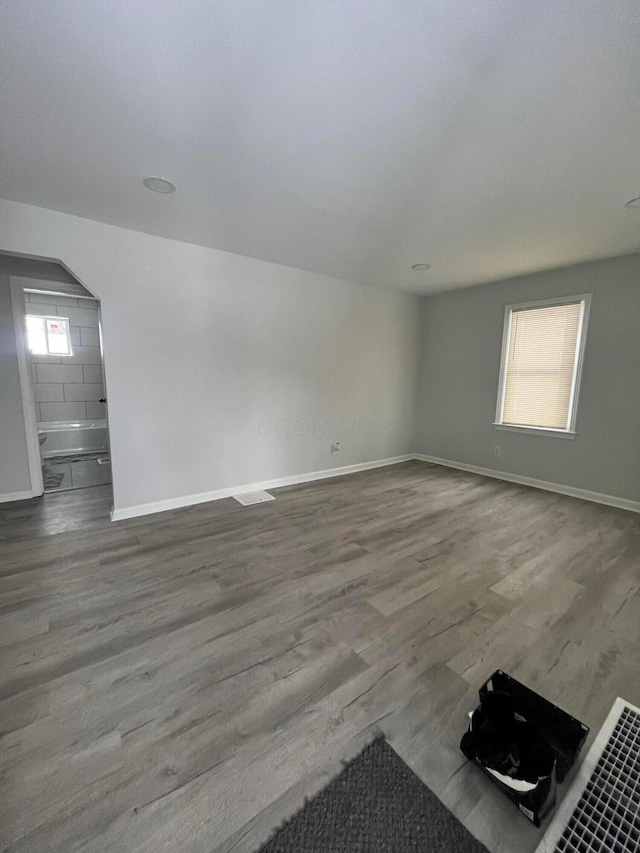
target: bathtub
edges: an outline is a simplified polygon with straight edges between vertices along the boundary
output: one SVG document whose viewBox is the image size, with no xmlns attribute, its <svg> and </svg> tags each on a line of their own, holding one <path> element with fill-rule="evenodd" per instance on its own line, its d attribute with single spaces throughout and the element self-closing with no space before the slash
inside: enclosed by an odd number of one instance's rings
<svg viewBox="0 0 640 853">
<path fill-rule="evenodd" d="M 107 420 L 101 419 L 84 421 L 66 422 L 59 421 L 38 423 L 38 433 L 42 457 L 46 459 L 55 456 L 71 454 L 94 453 L 100 451 L 109 452 Z"/>
</svg>

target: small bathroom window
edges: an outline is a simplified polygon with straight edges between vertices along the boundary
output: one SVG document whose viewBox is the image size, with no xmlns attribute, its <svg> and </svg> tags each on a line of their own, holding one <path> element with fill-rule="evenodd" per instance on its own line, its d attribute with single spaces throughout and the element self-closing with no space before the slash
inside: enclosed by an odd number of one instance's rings
<svg viewBox="0 0 640 853">
<path fill-rule="evenodd" d="M 48 317 L 44 316 L 27 315 L 26 319 L 28 344 L 30 352 L 34 355 L 72 356 L 72 351 L 69 330 L 69 322 L 68 318 L 52 316 Z"/>
</svg>

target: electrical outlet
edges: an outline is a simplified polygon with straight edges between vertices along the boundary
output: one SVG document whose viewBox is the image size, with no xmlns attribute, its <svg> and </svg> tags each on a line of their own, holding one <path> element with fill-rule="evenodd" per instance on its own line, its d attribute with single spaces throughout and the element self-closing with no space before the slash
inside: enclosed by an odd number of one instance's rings
<svg viewBox="0 0 640 853">
<path fill-rule="evenodd" d="M 501 446 L 494 446 L 494 456 L 499 457 L 501 456 L 501 450 L 502 450 Z"/>
<path fill-rule="evenodd" d="M 334 454 L 339 452 L 340 450 L 340 442 L 335 442 L 335 443 L 331 445 L 331 453 Z"/>
</svg>

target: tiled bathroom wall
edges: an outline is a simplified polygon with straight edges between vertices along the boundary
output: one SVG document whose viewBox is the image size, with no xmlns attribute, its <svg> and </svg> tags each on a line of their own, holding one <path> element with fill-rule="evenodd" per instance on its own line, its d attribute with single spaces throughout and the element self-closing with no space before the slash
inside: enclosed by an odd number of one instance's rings
<svg viewBox="0 0 640 853">
<path fill-rule="evenodd" d="M 37 422 L 60 421 L 78 421 L 98 419 L 106 417 L 104 404 L 98 401 L 105 396 L 98 327 L 98 301 L 47 294 L 25 292 L 27 313 L 42 316 L 60 316 L 69 318 L 72 350 L 72 356 L 53 356 L 31 355 Z"/>
</svg>

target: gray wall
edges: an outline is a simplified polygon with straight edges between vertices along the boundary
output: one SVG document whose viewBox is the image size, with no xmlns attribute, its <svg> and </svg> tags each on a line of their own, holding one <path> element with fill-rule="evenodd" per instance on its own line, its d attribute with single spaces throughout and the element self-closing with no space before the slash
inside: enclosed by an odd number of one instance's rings
<svg viewBox="0 0 640 853">
<path fill-rule="evenodd" d="M 15 256 L 0 253 L 0 271 L 10 275 L 20 276 L 48 280 L 53 282 L 77 285 L 75 278 L 58 263 Z"/>
<path fill-rule="evenodd" d="M 0 249 L 26 255 L 62 259 L 75 276 L 100 299 L 115 505 L 116 512 L 132 514 L 148 503 L 186 501 L 202 493 L 397 456 L 412 451 L 416 387 L 418 298 L 145 234 L 0 199 Z M 341 452 L 330 453 L 334 441 L 341 441 Z"/>
<path fill-rule="evenodd" d="M 99 304 L 97 300 L 81 299 L 51 294 L 32 293 L 26 292 L 26 309 L 28 314 L 61 316 L 69 318 L 72 349 L 72 356 L 54 356 L 32 355 L 31 360 L 37 421 L 41 422 L 70 420 L 75 421 L 101 419 L 105 417 L 105 404 L 98 401 L 105 396 L 99 337 Z"/>
<path fill-rule="evenodd" d="M 369 287 L 123 229 L 13 202 L 0 201 L 0 248 L 34 256 L 60 258 L 101 301 L 116 510 L 135 510 L 137 505 L 417 451 L 426 454 L 636 500 L 640 499 L 640 256 L 630 256 L 452 292 L 424 299 Z M 592 291 L 593 297 L 575 441 L 497 431 L 493 429 L 505 303 Z M 416 365 L 420 359 L 419 417 L 414 420 Z M 422 353 L 419 360 L 417 318 L 422 322 Z M 342 452 L 332 456 L 329 445 L 340 439 Z M 494 445 L 502 446 L 502 458 L 493 457 Z"/>
<path fill-rule="evenodd" d="M 640 255 L 631 255 L 445 293 L 422 299 L 420 371 L 416 450 L 427 455 L 640 501 Z M 501 431 L 492 426 L 495 416 L 505 304 L 588 292 L 593 293 L 577 419 L 577 439 L 571 440 Z M 503 449 L 500 459 L 493 455 L 496 444 Z"/>
<path fill-rule="evenodd" d="M 27 452 L 21 392 L 12 313 L 9 276 L 0 270 L 0 500 L 4 496 L 31 490 L 31 485 Z"/>
</svg>

